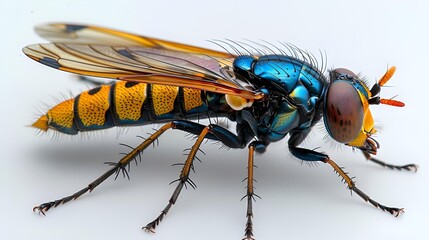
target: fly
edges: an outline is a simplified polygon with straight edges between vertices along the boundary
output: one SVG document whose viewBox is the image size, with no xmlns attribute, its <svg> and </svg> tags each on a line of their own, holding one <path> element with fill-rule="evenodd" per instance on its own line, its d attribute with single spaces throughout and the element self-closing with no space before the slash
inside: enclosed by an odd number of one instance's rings
<svg viewBox="0 0 429 240">
<path fill-rule="evenodd" d="M 395 216 L 399 216 L 404 209 L 384 205 L 373 199 L 358 188 L 352 178 L 326 154 L 299 146 L 315 124 L 323 119 L 326 130 L 335 141 L 361 151 L 367 160 L 392 169 L 417 171 L 417 165 L 411 164 L 399 166 L 386 163 L 374 158 L 380 146 L 373 136 L 376 131 L 369 105 L 386 105 L 401 107 L 405 104 L 397 100 L 380 98 L 380 90 L 392 77 L 396 69 L 392 67 L 370 89 L 360 77 L 350 70 L 342 68 L 333 69 L 325 77 L 324 66 L 320 66 L 312 55 L 291 45 L 284 45 L 285 50 L 279 49 L 279 53 L 265 54 L 263 50 L 249 46 L 254 54 L 237 42 L 225 42 L 235 53 L 217 51 L 128 33 L 101 27 L 58 23 L 40 26 L 36 28 L 38 34 L 51 42 L 26 46 L 23 50 L 25 54 L 34 60 L 53 68 L 81 75 L 115 79 L 113 83 L 100 86 L 80 94 L 55 106 L 37 120 L 32 126 L 42 131 L 52 130 L 71 135 L 119 126 L 142 125 L 156 123 L 162 124 L 160 128 L 117 162 L 112 163 L 109 170 L 82 189 L 68 196 L 36 206 L 33 210 L 44 214 L 52 208 L 75 199 L 93 190 L 110 176 L 121 173 L 128 177 L 126 169 L 130 162 L 168 130 L 177 129 L 197 136 L 179 175 L 176 188 L 160 215 L 142 228 L 152 233 L 176 202 L 184 185 L 196 186 L 189 177 L 201 144 L 206 139 L 220 142 L 227 147 L 237 149 L 248 147 L 247 193 L 244 197 L 247 201 L 245 239 L 253 239 L 253 200 L 257 196 L 254 191 L 254 154 L 264 152 L 269 144 L 289 136 L 288 147 L 293 156 L 303 161 L 327 163 L 343 178 L 349 189 L 374 206 Z M 204 125 L 192 120 L 223 116 L 237 124 L 234 132 L 214 123 Z"/>
</svg>

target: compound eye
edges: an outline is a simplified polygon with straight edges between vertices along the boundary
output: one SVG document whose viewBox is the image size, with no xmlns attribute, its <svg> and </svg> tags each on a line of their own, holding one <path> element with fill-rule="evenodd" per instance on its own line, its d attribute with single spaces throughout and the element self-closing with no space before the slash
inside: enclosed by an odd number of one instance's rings
<svg viewBox="0 0 429 240">
<path fill-rule="evenodd" d="M 336 81 L 331 83 L 327 92 L 324 113 L 325 121 L 325 125 L 330 135 L 337 141 L 341 143 L 346 143 L 351 142 L 356 139 L 356 138 L 362 129 L 364 113 L 362 103 L 359 95 L 356 89 L 351 84 L 346 81 Z"/>
<path fill-rule="evenodd" d="M 347 69 L 343 68 L 338 68 L 331 71 L 331 82 L 335 81 L 336 80 L 350 80 L 358 77 L 357 76 L 354 72 L 353 72 Z"/>
</svg>

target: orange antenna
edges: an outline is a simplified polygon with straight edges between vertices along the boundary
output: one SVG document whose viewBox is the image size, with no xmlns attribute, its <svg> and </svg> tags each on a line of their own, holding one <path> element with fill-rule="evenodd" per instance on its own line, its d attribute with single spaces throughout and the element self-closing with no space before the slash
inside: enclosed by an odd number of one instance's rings
<svg viewBox="0 0 429 240">
<path fill-rule="evenodd" d="M 386 84 L 391 78 L 395 72 L 397 67 L 393 66 L 387 70 L 387 71 L 373 87 L 371 90 L 372 95 L 375 97 L 370 98 L 369 100 L 370 104 L 383 104 L 391 106 L 400 107 L 404 107 L 405 103 L 402 102 L 397 100 L 389 99 L 383 99 L 375 96 L 378 95 L 380 91 L 380 87 Z"/>
<path fill-rule="evenodd" d="M 405 106 L 405 102 L 404 104 L 403 102 L 391 99 L 380 99 L 380 104 L 383 104 L 391 106 L 399 107 L 403 107 Z"/>
<path fill-rule="evenodd" d="M 386 84 L 391 78 L 395 72 L 396 71 L 396 67 L 395 66 L 391 66 L 393 67 L 390 67 L 387 71 L 381 78 L 378 82 L 379 85 L 382 86 Z"/>
</svg>

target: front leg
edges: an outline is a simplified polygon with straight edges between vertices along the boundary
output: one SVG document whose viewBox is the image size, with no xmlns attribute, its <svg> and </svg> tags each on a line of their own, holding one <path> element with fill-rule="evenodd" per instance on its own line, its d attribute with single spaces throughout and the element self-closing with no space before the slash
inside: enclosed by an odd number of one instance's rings
<svg viewBox="0 0 429 240">
<path fill-rule="evenodd" d="M 373 157 L 369 152 L 362 149 L 361 150 L 366 159 L 384 167 L 386 167 L 393 170 L 395 169 L 398 170 L 404 170 L 417 172 L 418 168 L 418 165 L 414 164 L 398 165 L 389 164 L 385 162 Z"/>
<path fill-rule="evenodd" d="M 340 167 L 326 154 L 321 153 L 316 151 L 304 148 L 296 147 L 302 140 L 305 136 L 298 132 L 294 132 L 289 141 L 289 149 L 292 154 L 296 157 L 304 161 L 315 162 L 321 162 L 329 164 L 344 180 L 348 186 L 349 189 L 354 192 L 367 202 L 370 202 L 372 205 L 397 217 L 403 212 L 403 208 L 389 207 L 379 203 L 371 198 L 357 187 L 353 179 L 348 176 L 346 172 Z"/>
<path fill-rule="evenodd" d="M 374 206 L 384 211 L 388 212 L 396 217 L 403 213 L 403 208 L 389 207 L 379 203 L 371 198 L 366 194 L 358 188 L 357 188 L 353 179 L 348 176 L 346 172 L 344 172 L 342 168 L 337 165 L 328 155 L 314 151 L 309 149 L 301 148 L 290 146 L 289 148 L 292 154 L 302 160 L 307 161 L 318 161 L 329 164 L 334 170 L 337 173 L 342 177 L 347 184 L 349 189 L 359 195 L 363 199 L 367 202 L 370 202 Z"/>
</svg>

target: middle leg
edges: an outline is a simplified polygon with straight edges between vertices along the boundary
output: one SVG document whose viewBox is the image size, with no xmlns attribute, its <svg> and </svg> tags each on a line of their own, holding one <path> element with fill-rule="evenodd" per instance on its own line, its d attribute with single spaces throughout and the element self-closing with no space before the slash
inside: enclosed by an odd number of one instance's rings
<svg viewBox="0 0 429 240">
<path fill-rule="evenodd" d="M 242 240 L 254 240 L 253 235 L 253 224 L 252 220 L 253 216 L 253 201 L 255 200 L 255 196 L 260 197 L 254 193 L 254 189 L 253 184 L 255 180 L 253 176 L 254 160 L 254 155 L 255 151 L 260 153 L 265 151 L 266 145 L 259 141 L 254 141 L 249 144 L 248 160 L 247 173 L 247 194 L 241 199 L 247 198 L 247 209 L 246 216 L 247 218 L 245 230 L 245 235 L 246 237 Z"/>
</svg>

